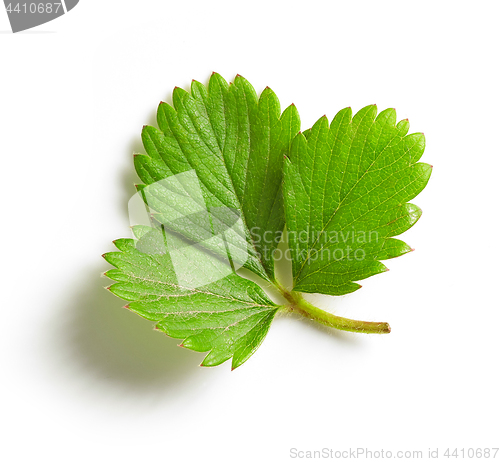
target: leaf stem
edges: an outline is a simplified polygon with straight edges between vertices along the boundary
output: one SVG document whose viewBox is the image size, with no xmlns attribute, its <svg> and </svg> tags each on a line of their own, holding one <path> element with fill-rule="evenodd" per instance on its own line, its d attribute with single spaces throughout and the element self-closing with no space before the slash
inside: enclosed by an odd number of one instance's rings
<svg viewBox="0 0 500 462">
<path fill-rule="evenodd" d="M 304 299 L 301 293 L 289 291 L 278 283 L 276 285 L 281 294 L 290 304 L 283 307 L 290 312 L 297 313 L 307 318 L 327 326 L 346 331 L 353 332 L 371 334 L 386 334 L 392 332 L 389 324 L 385 322 L 374 322 L 354 320 L 338 316 L 320 309 L 316 307 Z"/>
</svg>

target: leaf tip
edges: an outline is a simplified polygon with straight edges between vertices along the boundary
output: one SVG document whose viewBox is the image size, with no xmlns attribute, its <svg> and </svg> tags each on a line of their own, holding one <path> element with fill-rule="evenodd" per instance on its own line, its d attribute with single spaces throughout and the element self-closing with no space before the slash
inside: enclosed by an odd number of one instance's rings
<svg viewBox="0 0 500 462">
<path fill-rule="evenodd" d="M 128 310 L 130 310 L 130 304 L 126 304 L 128 305 L 125 305 L 122 307 Z"/>
<path fill-rule="evenodd" d="M 409 252 L 414 252 L 415 250 L 415 248 L 410 248 Z"/>
</svg>

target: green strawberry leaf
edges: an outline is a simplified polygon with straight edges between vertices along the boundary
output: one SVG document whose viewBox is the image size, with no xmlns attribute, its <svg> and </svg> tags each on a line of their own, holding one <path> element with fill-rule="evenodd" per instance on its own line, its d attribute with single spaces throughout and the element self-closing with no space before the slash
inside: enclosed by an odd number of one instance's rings
<svg viewBox="0 0 500 462">
<path fill-rule="evenodd" d="M 424 135 L 420 133 L 407 135 L 409 124 L 406 119 L 396 124 L 396 111 L 389 108 L 378 115 L 375 105 L 360 110 L 353 118 L 350 108 L 339 111 L 329 126 L 326 117 L 322 117 L 312 128 L 294 139 L 290 155 L 285 164 L 284 192 L 288 241 L 292 257 L 294 291 L 338 295 L 350 293 L 362 287 L 355 282 L 388 270 L 380 261 L 402 255 L 412 250 L 406 243 L 394 238 L 414 225 L 421 215 L 420 208 L 407 202 L 421 192 L 429 180 L 432 167 L 418 161 L 423 153 L 425 144 Z"/>
<path fill-rule="evenodd" d="M 183 340 L 181 346 L 200 352 L 209 352 L 201 365 L 206 366 L 216 366 L 232 357 L 232 369 L 236 368 L 246 361 L 256 350 L 263 340 L 278 309 L 277 305 L 272 302 L 258 285 L 235 274 L 231 274 L 205 286 L 190 288 L 179 286 L 170 256 L 168 252 L 162 252 L 164 236 L 161 231 L 146 227 L 138 226 L 133 228 L 137 239 L 119 239 L 114 242 L 120 252 L 110 252 L 102 256 L 115 268 L 104 274 L 117 282 L 108 288 L 113 293 L 124 300 L 131 301 L 127 308 L 145 318 L 157 322 L 156 327 L 171 337 Z M 201 266 L 192 268 L 196 272 L 213 271 L 213 268 Z M 138 250 L 139 242 L 143 247 Z"/>
<path fill-rule="evenodd" d="M 157 119 L 159 129 L 148 126 L 144 127 L 142 137 L 147 155 L 135 155 L 135 164 L 138 175 L 146 185 L 151 185 L 171 176 L 194 170 L 198 179 L 207 209 L 232 209 L 241 216 L 243 224 L 242 230 L 248 247 L 245 251 L 249 256 L 243 266 L 268 281 L 274 281 L 274 261 L 272 255 L 280 239 L 265 239 L 264 232 L 276 237 L 284 228 L 284 216 L 282 192 L 283 156 L 287 154 L 292 140 L 300 128 L 300 120 L 295 106 L 291 104 L 281 115 L 279 101 L 271 89 L 267 87 L 258 99 L 254 89 L 247 80 L 238 75 L 230 86 L 219 74 L 213 73 L 207 88 L 198 82 L 193 81 L 190 93 L 176 87 L 173 93 L 173 107 L 165 103 L 159 105 Z M 150 191 L 150 196 L 164 198 L 154 202 L 155 216 L 162 224 L 171 223 L 161 204 L 168 207 L 170 201 L 164 193 Z M 197 222 L 196 226 L 180 226 L 174 230 L 197 242 L 211 229 Z"/>
<path fill-rule="evenodd" d="M 231 358 L 233 369 L 245 362 L 259 347 L 278 311 L 293 312 L 334 328 L 354 332 L 383 334 L 391 332 L 388 323 L 358 321 L 337 316 L 313 306 L 303 298 L 301 292 L 342 295 L 358 289 L 357 281 L 387 270 L 380 261 L 402 255 L 412 250 L 406 243 L 394 238 L 414 225 L 421 215 L 420 209 L 408 202 L 424 188 L 430 176 L 431 166 L 417 162 L 425 149 L 423 134 L 407 135 L 409 124 L 406 119 L 396 124 L 396 112 L 390 108 L 377 115 L 376 106 L 367 106 L 352 118 L 350 108 L 340 111 L 329 126 L 325 116 L 303 133 L 298 132 L 300 123 L 296 108 L 292 104 L 281 114 L 278 98 L 267 87 L 258 98 L 252 86 L 239 75 L 231 85 L 214 72 L 207 88 L 194 80 L 190 92 L 175 88 L 172 106 L 162 102 L 158 109 L 158 129 L 145 126 L 141 135 L 146 153 L 134 156 L 135 167 L 143 183 L 129 205 L 139 206 L 140 220 L 131 219 L 135 238 L 114 241 L 118 251 L 105 254 L 104 258 L 115 267 L 104 274 L 115 282 L 108 290 L 130 303 L 126 308 L 155 323 L 158 330 L 183 341 L 180 346 L 207 353 L 202 366 L 215 366 Z M 286 224 L 294 286 L 287 290 L 275 277 L 274 253 Z M 275 304 L 257 284 L 240 276 L 236 271 L 243 266 L 280 292 L 285 300 L 281 305 Z"/>
</svg>

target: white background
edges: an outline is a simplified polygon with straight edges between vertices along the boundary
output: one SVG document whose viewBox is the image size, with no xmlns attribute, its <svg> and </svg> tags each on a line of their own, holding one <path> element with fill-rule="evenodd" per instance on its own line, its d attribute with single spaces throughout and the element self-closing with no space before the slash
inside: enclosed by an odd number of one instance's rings
<svg viewBox="0 0 500 462">
<path fill-rule="evenodd" d="M 65 16 L 26 33 L 10 34 L 6 12 L 0 10 L 0 143 L 2 182 L 2 278 L 0 415 L 2 420 L 0 454 L 5 461 L 287 461 L 296 450 L 367 448 L 371 450 L 422 450 L 426 459 L 428 449 L 499 447 L 499 227 L 499 16 L 498 1 L 421 1 L 223 1 L 84 0 Z M 325 113 L 330 119 L 343 107 L 352 106 L 355 111 L 368 104 L 397 108 L 399 118 L 410 118 L 411 131 L 425 131 L 428 146 L 422 160 L 435 166 L 428 188 L 415 201 L 424 211 L 421 221 L 403 237 L 417 251 L 387 263 L 391 271 L 364 281 L 362 290 L 348 296 L 318 301 L 322 306 L 352 318 L 391 322 L 391 335 L 368 336 L 330 331 L 291 317 L 277 319 L 260 349 L 245 365 L 231 373 L 229 363 L 211 369 L 197 367 L 204 355 L 177 348 L 177 342 L 153 331 L 151 323 L 121 308 L 124 303 L 102 288 L 110 283 L 99 275 L 109 267 L 100 255 L 113 249 L 112 239 L 129 236 L 126 203 L 134 190 L 133 151 L 141 152 L 140 135 L 142 124 L 152 124 L 157 103 L 169 99 L 174 85 L 187 89 L 193 77 L 205 84 L 213 70 L 230 80 L 239 72 L 260 92 L 269 84 L 286 108 L 293 101 L 300 111 L 304 130 Z"/>
</svg>

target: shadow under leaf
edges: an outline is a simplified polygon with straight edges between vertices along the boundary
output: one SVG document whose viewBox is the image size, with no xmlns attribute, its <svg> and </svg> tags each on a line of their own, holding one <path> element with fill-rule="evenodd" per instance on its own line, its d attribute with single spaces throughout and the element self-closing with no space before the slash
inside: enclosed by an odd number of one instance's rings
<svg viewBox="0 0 500 462">
<path fill-rule="evenodd" d="M 115 297 L 104 288 L 112 282 L 102 276 L 96 268 L 82 285 L 80 290 L 68 304 L 64 310 L 63 319 L 64 329 L 70 360 L 77 363 L 88 372 L 107 382 L 118 382 L 122 385 L 142 393 L 146 389 L 156 388 L 160 390 L 176 387 L 185 387 L 189 376 L 198 376 L 203 371 L 198 366 L 205 355 L 177 347 L 179 340 L 172 339 L 159 332 L 153 330 L 152 323 L 123 308 L 125 302 Z"/>
</svg>

